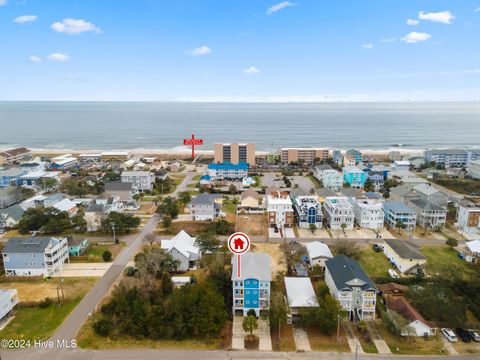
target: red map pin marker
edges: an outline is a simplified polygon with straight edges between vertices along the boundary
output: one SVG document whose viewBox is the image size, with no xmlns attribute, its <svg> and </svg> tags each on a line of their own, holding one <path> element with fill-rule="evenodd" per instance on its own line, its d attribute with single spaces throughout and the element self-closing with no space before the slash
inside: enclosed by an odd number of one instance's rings
<svg viewBox="0 0 480 360">
<path fill-rule="evenodd" d="M 231 252 L 237 257 L 237 278 L 241 278 L 241 255 L 247 252 L 250 248 L 250 240 L 248 236 L 244 233 L 240 232 L 236 232 L 229 237 L 228 242 L 228 247 Z"/>
</svg>

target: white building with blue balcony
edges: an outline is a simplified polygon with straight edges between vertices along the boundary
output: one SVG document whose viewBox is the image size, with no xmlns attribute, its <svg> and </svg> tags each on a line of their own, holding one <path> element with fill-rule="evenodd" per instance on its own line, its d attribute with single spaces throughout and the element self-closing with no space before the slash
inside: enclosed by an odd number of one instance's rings
<svg viewBox="0 0 480 360">
<path fill-rule="evenodd" d="M 248 173 L 249 165 L 246 163 L 233 164 L 227 163 L 213 164 L 208 164 L 208 175 L 214 180 L 241 180 L 247 177 Z"/>
<path fill-rule="evenodd" d="M 247 316 L 248 311 L 253 310 L 258 317 L 262 313 L 268 312 L 270 304 L 270 284 L 272 279 L 271 268 L 271 259 L 267 254 L 261 253 L 247 253 L 240 256 L 240 274 L 238 274 L 238 269 L 237 256 L 233 256 L 232 261 L 232 272 L 233 312 L 235 314 L 241 313 L 243 316 Z"/>
</svg>

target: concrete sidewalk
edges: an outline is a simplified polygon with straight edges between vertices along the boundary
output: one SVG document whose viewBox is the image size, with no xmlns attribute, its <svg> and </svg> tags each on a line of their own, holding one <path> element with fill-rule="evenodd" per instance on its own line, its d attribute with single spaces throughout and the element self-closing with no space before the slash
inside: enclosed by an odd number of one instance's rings
<svg viewBox="0 0 480 360">
<path fill-rule="evenodd" d="M 297 351 L 311 352 L 311 346 L 308 337 L 308 335 L 305 330 L 301 328 L 293 327 L 293 335 L 296 348 Z"/>
</svg>

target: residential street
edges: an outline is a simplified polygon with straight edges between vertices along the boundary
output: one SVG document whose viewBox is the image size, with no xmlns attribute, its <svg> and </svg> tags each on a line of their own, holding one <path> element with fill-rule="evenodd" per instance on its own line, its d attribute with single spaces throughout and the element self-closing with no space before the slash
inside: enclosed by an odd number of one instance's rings
<svg viewBox="0 0 480 360">
<path fill-rule="evenodd" d="M 146 235 L 152 233 L 156 227 L 159 220 L 159 216 L 154 216 L 147 222 L 135 239 L 124 248 L 116 258 L 111 266 L 105 274 L 86 295 L 78 305 L 59 327 L 52 337 L 51 340 L 69 340 L 74 339 L 76 334 L 83 324 L 94 311 L 96 307 L 108 292 L 115 281 L 125 268 L 127 264 L 138 251 L 142 245 Z"/>
<path fill-rule="evenodd" d="M 196 172 L 187 172 L 186 176 L 183 180 L 171 194 L 168 195 L 171 196 L 177 196 L 178 193 L 188 190 L 187 185 L 194 182 L 192 181 L 194 176 L 198 175 L 198 173 Z"/>
<path fill-rule="evenodd" d="M 4 351 L 1 355 L 1 360 L 117 360 L 129 360 L 133 359 L 138 360 L 144 360 L 161 359 L 186 360 L 197 359 L 195 360 L 260 359 L 317 360 L 348 360 L 355 359 L 355 353 L 313 352 L 290 352 L 250 351 L 214 351 L 200 350 L 196 351 L 192 350 L 165 350 L 143 349 L 132 350 L 128 349 L 116 350 L 85 350 L 78 349 L 74 350 L 64 350 L 60 351 L 44 350 Z M 413 359 L 413 356 L 365 354 L 358 354 L 358 359 L 367 360 L 390 360 L 394 359 L 403 360 Z M 444 360 L 448 359 L 477 360 L 478 354 L 455 356 L 415 356 L 414 358 L 425 358 L 429 360 Z"/>
</svg>

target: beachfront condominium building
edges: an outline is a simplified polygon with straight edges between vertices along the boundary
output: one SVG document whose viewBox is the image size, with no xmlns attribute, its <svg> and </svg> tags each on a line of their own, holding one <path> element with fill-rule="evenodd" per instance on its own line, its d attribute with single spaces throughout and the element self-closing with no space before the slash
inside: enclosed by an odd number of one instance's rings
<svg viewBox="0 0 480 360">
<path fill-rule="evenodd" d="M 343 158 L 343 165 L 346 166 L 354 166 L 360 164 L 363 160 L 363 156 L 361 152 L 357 150 L 353 149 L 351 149 L 346 152 Z"/>
<path fill-rule="evenodd" d="M 417 215 L 415 211 L 409 207 L 402 203 L 398 201 L 387 201 L 383 204 L 384 208 L 384 212 L 385 220 L 388 226 L 393 227 L 401 228 L 409 230 L 414 230 L 416 226 L 416 219 Z"/>
<path fill-rule="evenodd" d="M 290 193 L 293 203 L 293 208 L 295 213 L 296 221 L 299 227 L 308 229 L 312 224 L 318 228 L 322 228 L 322 221 L 323 217 L 321 205 L 317 196 L 311 195 L 303 190 L 299 189 L 295 189 Z"/>
<path fill-rule="evenodd" d="M 331 294 L 340 304 L 344 310 L 348 312 L 349 319 L 354 320 L 371 320 L 375 319 L 376 296 L 378 291 L 372 280 L 368 276 L 360 264 L 351 258 L 344 255 L 339 255 L 325 262 L 325 282 L 328 287 Z"/>
<path fill-rule="evenodd" d="M 352 205 L 347 197 L 326 197 L 324 204 L 324 215 L 326 219 L 328 226 L 332 229 L 353 229 L 354 223 L 354 218 L 355 218 Z"/>
<path fill-rule="evenodd" d="M 355 220 L 356 224 L 362 228 L 377 230 L 378 229 L 382 229 L 384 224 L 384 216 L 383 205 L 380 201 L 369 199 L 353 199 L 355 198 L 349 200 L 352 203 L 355 216 Z"/>
<path fill-rule="evenodd" d="M 457 216 L 457 226 L 459 230 L 465 233 L 477 234 L 480 233 L 480 202 L 476 203 L 472 201 L 468 200 L 461 200 L 458 205 Z"/>
<path fill-rule="evenodd" d="M 221 163 L 238 164 L 245 163 L 251 165 L 251 166 L 255 165 L 255 144 L 251 143 L 215 143 L 214 146 L 214 163 L 221 164 Z"/>
<path fill-rule="evenodd" d="M 353 188 L 358 188 L 356 189 L 362 188 L 364 187 L 366 179 L 367 176 L 365 172 L 353 166 L 347 166 L 342 169 L 343 177 L 344 182 L 348 184 Z"/>
<path fill-rule="evenodd" d="M 436 229 L 443 228 L 446 223 L 447 209 L 447 205 L 442 205 L 438 203 L 425 198 L 411 200 L 408 205 L 417 213 L 417 224 L 425 229 Z"/>
<path fill-rule="evenodd" d="M 429 163 L 433 162 L 438 165 L 443 165 L 446 167 L 462 167 L 467 165 L 468 159 L 468 155 L 467 151 L 458 149 L 444 149 L 442 150 L 429 150 L 425 152 L 425 162 Z"/>
<path fill-rule="evenodd" d="M 150 191 L 153 189 L 153 185 L 155 181 L 155 176 L 152 172 L 146 171 L 124 171 L 121 175 L 121 182 L 126 183 L 131 183 L 134 191 Z"/>
<path fill-rule="evenodd" d="M 61 171 L 73 168 L 78 166 L 78 162 L 77 158 L 72 156 L 72 154 L 67 154 L 52 158 L 49 167 L 52 170 L 57 171 Z"/>
<path fill-rule="evenodd" d="M 5 271 L 6 276 L 40 276 L 49 277 L 59 273 L 63 268 L 65 263 L 69 258 L 69 251 L 67 238 L 41 237 L 32 237 L 28 238 L 10 238 L 2 252 Z"/>
<path fill-rule="evenodd" d="M 266 205 L 268 217 L 268 222 L 270 226 L 276 227 L 281 229 L 285 227 L 290 227 L 293 225 L 294 213 L 293 209 L 292 202 L 288 193 L 286 192 L 274 191 L 267 195 L 266 201 Z"/>
<path fill-rule="evenodd" d="M 210 176 L 211 180 L 241 180 L 247 177 L 248 173 L 249 165 L 246 163 L 231 164 L 229 163 L 213 163 L 208 165 L 208 176 Z"/>
<path fill-rule="evenodd" d="M 253 310 L 257 316 L 269 310 L 270 300 L 270 283 L 272 279 L 271 262 L 270 257 L 264 253 L 253 253 L 249 252 L 240 256 L 233 256 L 231 261 L 232 265 L 232 274 L 231 279 L 232 283 L 233 303 L 233 314 L 240 312 L 243 316 L 247 316 L 248 311 Z M 237 262 L 240 258 L 240 267 Z"/>
<path fill-rule="evenodd" d="M 302 162 L 306 164 L 313 164 L 316 158 L 320 162 L 328 159 L 329 154 L 328 149 L 318 148 L 281 148 L 281 160 L 283 164 L 297 163 Z"/>
<path fill-rule="evenodd" d="M 480 160 L 473 160 L 472 162 L 471 160 L 468 166 L 468 175 L 475 179 L 480 179 Z"/>
<path fill-rule="evenodd" d="M 343 184 L 343 179 L 342 174 L 328 165 L 320 165 L 316 167 L 315 166 L 315 170 L 314 174 L 317 179 L 322 182 L 324 188 L 332 190 L 337 191 L 342 188 Z"/>
<path fill-rule="evenodd" d="M 21 148 L 17 148 L 4 151 L 0 152 L 0 165 L 7 164 L 11 164 L 19 162 L 22 158 L 29 154 L 30 150 L 24 147 L 19 147 Z"/>
</svg>

